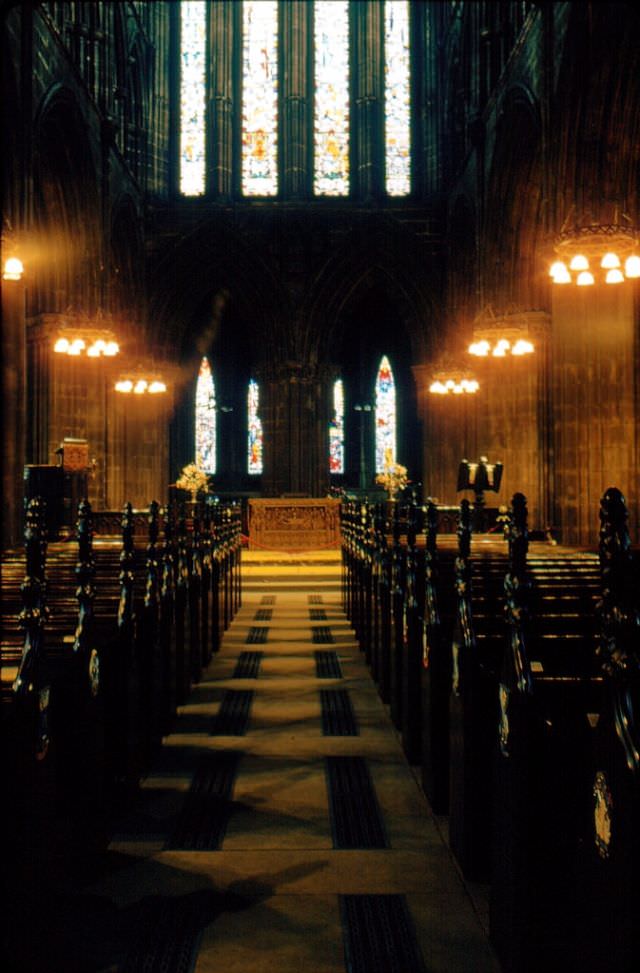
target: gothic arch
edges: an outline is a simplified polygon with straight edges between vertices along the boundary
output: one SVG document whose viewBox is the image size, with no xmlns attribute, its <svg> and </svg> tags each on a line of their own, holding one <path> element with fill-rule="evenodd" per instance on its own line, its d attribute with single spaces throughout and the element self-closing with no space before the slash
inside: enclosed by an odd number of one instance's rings
<svg viewBox="0 0 640 973">
<path fill-rule="evenodd" d="M 259 359 L 288 358 L 286 335 L 283 325 L 290 315 L 288 298 L 280 284 L 276 273 L 235 228 L 219 219 L 213 224 L 207 219 L 188 235 L 179 240 L 154 269 L 151 292 L 154 296 L 150 309 L 150 318 L 153 322 L 155 339 L 170 353 L 175 351 L 185 356 L 185 340 L 198 339 L 189 332 L 203 303 L 212 295 L 228 294 L 237 302 L 242 316 L 247 321 L 248 335 Z"/>
<path fill-rule="evenodd" d="M 407 233 L 393 220 L 384 218 L 377 223 L 372 222 L 353 231 L 344 244 L 326 263 L 309 298 L 308 311 L 305 316 L 309 323 L 308 330 L 315 344 L 314 351 L 320 361 L 331 359 L 331 350 L 339 333 L 343 316 L 355 294 L 361 293 L 381 281 L 397 302 L 398 316 L 408 333 L 411 345 L 411 354 L 414 362 L 422 361 L 433 338 L 436 300 L 436 286 L 430 280 L 426 287 L 421 284 L 427 275 L 428 259 L 418 246 L 415 237 Z"/>
<path fill-rule="evenodd" d="M 97 169 L 87 125 L 73 93 L 62 85 L 54 85 L 43 99 L 36 118 L 34 145 L 34 197 L 38 223 L 36 232 L 37 242 L 34 258 L 37 286 L 35 311 L 62 310 L 71 303 L 90 313 L 95 309 L 99 296 L 99 274 L 101 243 L 101 232 Z"/>
<path fill-rule="evenodd" d="M 481 251 L 484 255 L 482 271 L 483 301 L 501 307 L 514 304 L 531 308 L 541 306 L 546 278 L 540 259 L 540 236 L 543 226 L 541 217 L 542 195 L 542 169 L 540 153 L 540 121 L 538 109 L 530 91 L 518 84 L 508 91 L 496 128 L 495 143 L 490 165 Z"/>
</svg>

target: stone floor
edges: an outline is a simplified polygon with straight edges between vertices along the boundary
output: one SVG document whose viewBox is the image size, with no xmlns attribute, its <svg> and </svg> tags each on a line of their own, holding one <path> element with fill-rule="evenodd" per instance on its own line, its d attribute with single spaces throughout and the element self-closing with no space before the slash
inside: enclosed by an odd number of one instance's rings
<svg viewBox="0 0 640 973">
<path fill-rule="evenodd" d="M 83 973 L 189 973 L 299 973 L 497 973 L 499 968 L 488 943 L 484 889 L 464 884 L 446 845 L 446 822 L 433 816 L 418 784 L 418 769 L 408 766 L 386 708 L 381 702 L 340 604 L 340 562 L 328 552 L 280 557 L 247 553 L 244 562 L 243 605 L 224 638 L 223 645 L 180 713 L 153 772 L 145 780 L 138 808 L 121 822 L 108 850 L 109 867 L 86 875 L 69 902 L 61 898 L 56 948 L 69 924 L 69 961 L 61 970 Z M 347 692 L 358 735 L 323 736 L 321 695 L 341 689 Z M 377 819 L 383 840 L 341 839 L 337 831 L 342 807 L 349 827 Z M 329 758 L 344 758 L 336 766 L 363 770 L 364 793 L 350 777 L 342 792 L 331 781 Z M 314 652 L 335 652 L 342 678 L 318 678 Z M 236 666 L 242 652 L 262 652 L 257 678 L 238 678 Z M 225 723 L 225 706 L 240 701 L 246 708 Z M 322 626 L 329 641 L 314 641 L 312 628 Z M 41 973 L 58 973 L 53 951 L 50 966 Z M 68 916 L 75 901 L 75 925 Z M 177 822 L 185 823 L 176 838 Z M 187 805 L 194 813 L 186 822 Z"/>
</svg>

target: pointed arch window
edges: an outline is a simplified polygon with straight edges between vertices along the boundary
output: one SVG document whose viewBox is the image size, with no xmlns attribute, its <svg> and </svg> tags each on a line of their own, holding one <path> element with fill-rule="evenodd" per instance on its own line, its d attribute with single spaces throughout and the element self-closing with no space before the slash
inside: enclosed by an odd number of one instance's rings
<svg viewBox="0 0 640 973">
<path fill-rule="evenodd" d="M 381 358 L 375 384 L 375 448 L 376 474 L 383 472 L 385 467 L 385 456 L 390 457 L 392 462 L 396 463 L 396 431 L 397 421 L 396 398 L 396 388 L 391 365 L 386 355 Z"/>
<path fill-rule="evenodd" d="M 243 23 L 242 72 L 242 192 L 248 196 L 275 196 L 278 191 L 277 153 L 278 107 L 278 3 L 274 0 L 244 0 L 242 5 Z"/>
<path fill-rule="evenodd" d="M 206 70 L 207 56 L 206 43 L 207 5 L 199 0 L 182 0 L 180 7 L 180 143 L 179 184 L 181 193 L 188 196 L 202 195 L 205 191 L 206 87 Z"/>
<path fill-rule="evenodd" d="M 387 194 L 394 196 L 406 195 L 410 192 L 411 158 L 410 81 L 409 0 L 385 0 L 384 8 L 385 54 L 384 74 L 385 80 L 385 182 Z"/>
<path fill-rule="evenodd" d="M 261 420 L 259 416 L 259 384 L 253 379 L 249 381 L 248 394 L 248 474 L 257 475 L 263 473 L 263 429 Z"/>
<path fill-rule="evenodd" d="M 333 391 L 333 404 L 334 412 L 329 427 L 329 470 L 331 474 L 344 474 L 345 437 L 344 432 L 344 382 L 339 379 L 334 382 Z"/>
<path fill-rule="evenodd" d="M 349 4 L 346 0 L 314 0 L 314 80 L 315 86 L 314 109 L 314 191 L 316 195 L 333 196 L 347 195 L 349 190 Z"/>
<path fill-rule="evenodd" d="M 216 404 L 215 385 L 210 365 L 206 355 L 201 362 L 196 385 L 195 410 L 195 443 L 196 463 L 207 473 L 212 474 L 216 473 Z"/>
</svg>

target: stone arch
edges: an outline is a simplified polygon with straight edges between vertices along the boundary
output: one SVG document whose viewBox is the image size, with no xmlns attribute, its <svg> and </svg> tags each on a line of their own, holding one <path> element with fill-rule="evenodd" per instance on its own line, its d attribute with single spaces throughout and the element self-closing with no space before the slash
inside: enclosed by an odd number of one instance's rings
<svg viewBox="0 0 640 973">
<path fill-rule="evenodd" d="M 375 223 L 368 223 L 354 230 L 339 250 L 326 262 L 309 297 L 305 316 L 309 323 L 309 332 L 315 342 L 314 353 L 320 361 L 330 360 L 332 347 L 340 330 L 340 322 L 354 294 L 362 292 L 376 280 L 383 281 L 388 291 L 393 292 L 401 318 L 409 336 L 413 362 L 421 361 L 434 338 L 434 327 L 436 319 L 436 296 L 440 281 L 438 268 L 432 257 L 430 277 L 427 258 L 414 236 L 405 231 L 391 219 L 383 219 Z"/>
<path fill-rule="evenodd" d="M 544 231 L 542 216 L 543 191 L 540 146 L 541 127 L 538 107 L 530 91 L 518 84 L 508 91 L 496 127 L 495 141 L 489 169 L 481 252 L 483 256 L 481 271 L 482 301 L 500 307 L 515 305 L 532 308 L 543 306 L 546 283 L 545 269 L 540 257 L 541 235 Z"/>
<path fill-rule="evenodd" d="M 34 145 L 34 206 L 37 244 L 33 260 L 36 284 L 31 312 L 60 311 L 71 305 L 90 313 L 94 313 L 99 300 L 101 253 L 101 230 L 97 170 L 88 129 L 73 93 L 60 84 L 50 90 L 42 101 L 36 119 Z"/>
</svg>

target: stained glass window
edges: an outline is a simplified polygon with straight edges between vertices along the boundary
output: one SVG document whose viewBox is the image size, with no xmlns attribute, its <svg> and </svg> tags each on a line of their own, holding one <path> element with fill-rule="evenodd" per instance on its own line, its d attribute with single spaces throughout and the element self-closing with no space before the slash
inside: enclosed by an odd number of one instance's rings
<svg viewBox="0 0 640 973">
<path fill-rule="evenodd" d="M 248 397 L 248 474 L 261 474 L 263 470 L 263 433 L 262 424 L 258 414 L 259 404 L 259 384 L 253 379 L 249 382 Z"/>
<path fill-rule="evenodd" d="M 344 387 L 342 379 L 337 379 L 333 387 L 333 396 L 334 414 L 329 426 L 329 468 L 331 474 L 344 474 Z"/>
<path fill-rule="evenodd" d="M 349 4 L 343 0 L 317 0 L 314 4 L 314 44 L 315 58 L 314 71 L 315 93 L 314 124 L 314 192 L 318 195 L 347 195 L 349 191 Z"/>
<path fill-rule="evenodd" d="M 384 472 L 385 460 L 385 455 L 390 456 L 391 462 L 396 463 L 396 388 L 390 363 L 387 356 L 383 356 L 380 362 L 375 387 L 375 436 L 376 474 Z"/>
<path fill-rule="evenodd" d="M 410 131 L 410 61 L 409 38 L 409 3 L 405 0 L 385 0 L 384 8 L 385 26 L 385 169 L 386 191 L 393 196 L 401 196 L 410 193 L 411 148 Z"/>
<path fill-rule="evenodd" d="M 244 195 L 274 196 L 278 190 L 277 167 L 277 131 L 278 25 L 276 0 L 244 0 L 243 7 L 242 82 L 243 86 L 242 109 L 242 191 Z"/>
<path fill-rule="evenodd" d="M 203 468 L 205 472 L 212 474 L 216 473 L 216 404 L 215 387 L 210 365 L 207 357 L 203 357 L 200 367 L 196 387 L 195 416 L 195 441 L 196 463 Z"/>
<path fill-rule="evenodd" d="M 206 86 L 205 76 L 207 3 L 202 0 L 183 0 L 180 6 L 180 23 L 181 27 L 180 48 L 180 192 L 188 196 L 201 195 L 205 192 L 205 120 Z"/>
</svg>

